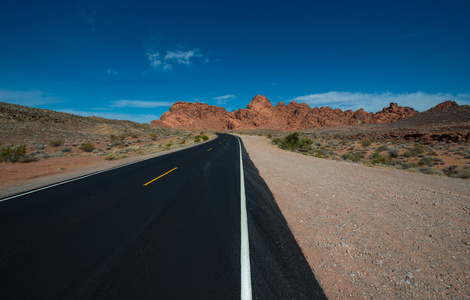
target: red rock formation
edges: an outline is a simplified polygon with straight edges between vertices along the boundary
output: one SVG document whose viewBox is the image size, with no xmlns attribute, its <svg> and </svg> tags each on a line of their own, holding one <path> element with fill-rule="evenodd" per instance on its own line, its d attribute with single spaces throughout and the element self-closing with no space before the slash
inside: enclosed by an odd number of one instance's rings
<svg viewBox="0 0 470 300">
<path fill-rule="evenodd" d="M 370 123 L 382 124 L 386 124 L 391 123 L 400 119 L 417 114 L 418 112 L 412 108 L 408 107 L 401 107 L 399 106 L 395 103 L 390 103 L 390 106 L 387 108 L 382 109 L 384 110 L 377 112 L 372 118 L 372 122 Z"/>
<path fill-rule="evenodd" d="M 164 127 L 178 129 L 203 130 L 223 130 L 227 129 L 227 122 L 229 118 L 229 113 L 223 108 L 215 106 L 211 106 L 207 104 L 198 102 L 192 103 L 178 101 L 171 106 L 169 111 L 162 115 L 159 120 L 150 122 L 152 123 L 150 124 Z"/>
<path fill-rule="evenodd" d="M 429 111 L 440 110 L 445 108 L 449 108 L 456 107 L 459 105 L 454 101 L 447 101 L 443 102 L 430 109 Z"/>
<path fill-rule="evenodd" d="M 362 108 L 355 112 L 350 110 L 344 111 L 327 107 L 318 108 L 318 107 L 311 108 L 305 103 L 297 103 L 293 101 L 286 105 L 280 101 L 275 108 L 266 97 L 257 94 L 246 108 L 229 113 L 223 108 L 201 103 L 195 103 L 177 102 L 171 107 L 169 112 L 164 113 L 159 120 L 150 122 L 151 124 L 165 127 L 192 130 L 215 130 L 238 129 L 265 129 L 294 130 L 318 127 L 339 125 L 373 123 L 389 123 L 418 113 L 414 109 L 407 107 L 401 107 L 392 102 L 390 106 L 375 114 L 366 112 Z"/>
</svg>

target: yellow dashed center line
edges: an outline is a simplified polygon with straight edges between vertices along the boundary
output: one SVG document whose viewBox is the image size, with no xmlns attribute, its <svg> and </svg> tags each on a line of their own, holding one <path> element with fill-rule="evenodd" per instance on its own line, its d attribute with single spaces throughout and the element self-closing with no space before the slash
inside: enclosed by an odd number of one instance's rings
<svg viewBox="0 0 470 300">
<path fill-rule="evenodd" d="M 175 168 L 165 173 L 150 181 L 144 184 L 144 186 L 146 186 L 155 181 L 168 174 L 173 171 L 177 169 L 177 167 L 175 167 Z"/>
<path fill-rule="evenodd" d="M 214 148 L 211 148 L 206 151 L 210 151 Z"/>
</svg>

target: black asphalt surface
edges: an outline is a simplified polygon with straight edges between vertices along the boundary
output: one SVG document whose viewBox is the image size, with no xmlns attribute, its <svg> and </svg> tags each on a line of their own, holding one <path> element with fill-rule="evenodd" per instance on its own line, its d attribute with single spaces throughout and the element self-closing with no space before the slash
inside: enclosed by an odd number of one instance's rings
<svg viewBox="0 0 470 300">
<path fill-rule="evenodd" d="M 240 299 L 240 166 L 238 137 L 223 134 L 208 143 L 63 184 L 5 201 L 0 202 L 0 299 Z M 243 157 L 249 232 L 251 277 L 253 299 L 325 299 L 324 295 L 286 223 L 271 193 L 243 148 Z M 148 182 L 166 173 L 168 174 L 144 186 Z"/>
</svg>

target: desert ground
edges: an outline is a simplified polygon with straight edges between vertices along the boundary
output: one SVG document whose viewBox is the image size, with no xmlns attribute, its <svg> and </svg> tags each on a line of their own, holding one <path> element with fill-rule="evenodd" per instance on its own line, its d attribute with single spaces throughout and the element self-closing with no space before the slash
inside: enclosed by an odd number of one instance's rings
<svg viewBox="0 0 470 300">
<path fill-rule="evenodd" d="M 470 299 L 469 277 L 470 273 L 470 183 L 469 106 L 434 113 L 422 114 L 385 125 L 371 124 L 325 127 L 293 132 L 266 130 L 240 130 L 231 132 L 240 135 L 248 153 L 273 193 L 277 202 L 314 273 L 330 299 Z M 160 155 L 199 143 L 216 136 L 215 132 L 195 132 L 170 129 L 124 121 L 109 120 L 93 117 L 86 118 L 55 112 L 3 104 L 0 120 L 0 198 L 43 186 Z"/>
<path fill-rule="evenodd" d="M 470 275 L 470 180 L 428 175 L 389 168 L 373 168 L 350 162 L 321 159 L 279 149 L 264 137 L 252 136 L 241 136 L 248 153 L 273 193 L 277 202 L 302 250 L 329 299 L 470 299 L 469 279 Z"/>
<path fill-rule="evenodd" d="M 470 181 L 466 179 L 452 178 L 394 169 L 388 166 L 370 167 L 364 164 L 318 158 L 280 149 L 267 137 L 240 135 L 248 153 L 273 193 L 278 204 L 315 275 L 330 299 L 444 299 L 465 299 L 470 297 L 469 281 L 470 273 L 470 234 L 468 230 L 470 222 Z M 102 157 L 91 154 L 49 158 L 27 163 L 0 163 L 1 197 L 82 175 L 119 166 L 166 153 L 162 152 L 108 161 Z"/>
</svg>

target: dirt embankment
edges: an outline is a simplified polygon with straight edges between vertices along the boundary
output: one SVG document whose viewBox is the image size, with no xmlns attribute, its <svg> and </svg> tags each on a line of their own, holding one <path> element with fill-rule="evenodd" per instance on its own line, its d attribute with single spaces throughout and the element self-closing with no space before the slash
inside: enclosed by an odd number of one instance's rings
<svg viewBox="0 0 470 300">
<path fill-rule="evenodd" d="M 316 276 L 330 299 L 405 299 L 409 298 L 426 299 L 466 299 L 470 297 L 469 281 L 470 273 L 470 181 L 408 172 L 398 170 L 366 167 L 358 164 L 320 159 L 278 149 L 262 137 L 242 136 L 244 144 L 250 156 L 273 193 L 278 204 Z"/>
</svg>

